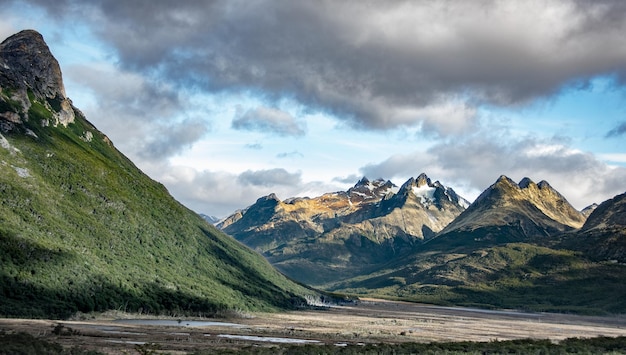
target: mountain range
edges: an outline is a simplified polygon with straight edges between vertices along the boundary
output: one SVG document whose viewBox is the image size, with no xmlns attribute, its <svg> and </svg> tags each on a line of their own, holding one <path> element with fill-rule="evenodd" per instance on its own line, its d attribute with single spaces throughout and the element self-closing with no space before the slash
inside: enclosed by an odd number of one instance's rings
<svg viewBox="0 0 626 355">
<path fill-rule="evenodd" d="M 304 283 L 319 286 L 345 278 L 357 276 L 375 270 L 392 258 L 397 258 L 408 254 L 424 241 L 432 237 L 460 214 L 470 203 L 437 181 L 433 183 L 424 173 L 415 178 L 411 178 L 399 188 L 389 181 L 381 180 L 370 181 L 365 177 L 346 191 L 330 193 L 314 198 L 291 198 L 282 202 L 273 194 L 258 199 L 256 203 L 244 210 L 236 212 L 217 225 L 225 232 L 261 253 L 276 267 L 288 276 Z"/>
<path fill-rule="evenodd" d="M 210 315 L 235 309 L 248 310 L 292 309 L 306 305 L 305 297 L 319 293 L 291 281 L 278 272 L 259 255 L 221 232 L 172 198 L 163 185 L 152 180 L 116 149 L 110 139 L 91 124 L 66 95 L 59 65 L 40 34 L 30 29 L 9 37 L 0 44 L 0 316 L 25 317 L 66 317 L 77 312 L 105 311 L 110 309 L 152 313 Z"/>
<path fill-rule="evenodd" d="M 378 296 L 441 304 L 584 313 L 623 313 L 626 309 L 626 288 L 622 281 L 626 274 L 626 194 L 579 211 L 546 181 L 536 183 L 527 177 L 517 183 L 505 176 L 500 177 L 470 204 L 450 189 L 422 174 L 397 188 L 389 181 L 363 179 L 346 192 L 338 192 L 317 197 L 280 200 L 274 195 L 264 197 L 246 209 L 235 213 L 218 225 L 227 233 L 260 252 L 274 265 L 289 277 L 332 291 L 371 296 Z"/>
</svg>

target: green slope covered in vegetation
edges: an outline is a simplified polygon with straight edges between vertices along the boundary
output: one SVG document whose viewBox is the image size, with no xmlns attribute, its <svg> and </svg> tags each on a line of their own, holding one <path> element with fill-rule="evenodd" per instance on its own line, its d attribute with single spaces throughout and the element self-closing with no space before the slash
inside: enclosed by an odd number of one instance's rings
<svg viewBox="0 0 626 355">
<path fill-rule="evenodd" d="M 579 252 L 563 249 L 556 249 L 525 243 L 506 243 L 496 246 L 479 248 L 452 253 L 423 251 L 408 259 L 389 264 L 387 268 L 375 274 L 363 276 L 334 285 L 332 290 L 360 295 L 387 297 L 428 303 L 486 308 L 515 309 L 533 311 L 574 313 L 583 314 L 623 314 L 626 310 L 626 286 L 623 281 L 626 276 L 626 265 L 609 261 L 594 261 Z"/>
<path fill-rule="evenodd" d="M 1 88 L 0 99 L 1 111 L 12 111 L 21 115 L 24 122 L 0 137 L 0 316 L 41 317 L 66 317 L 73 313 L 116 309 L 157 313 L 209 314 L 228 309 L 261 310 L 298 307 L 304 303 L 303 297 L 314 292 L 292 282 L 276 271 L 260 256 L 214 228 L 172 198 L 164 186 L 150 179 L 113 147 L 108 138 L 91 125 L 78 110 L 74 110 L 76 119 L 66 127 L 49 125 L 53 120 L 54 100 L 42 100 L 29 93 L 31 104 L 27 118 L 19 104 L 12 100 L 10 88 Z"/>
</svg>

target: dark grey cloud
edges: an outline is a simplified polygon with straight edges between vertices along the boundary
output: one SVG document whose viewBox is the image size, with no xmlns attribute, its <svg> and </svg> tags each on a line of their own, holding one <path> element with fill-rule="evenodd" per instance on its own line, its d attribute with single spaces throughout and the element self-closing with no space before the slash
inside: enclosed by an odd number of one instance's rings
<svg viewBox="0 0 626 355">
<path fill-rule="evenodd" d="M 606 134 L 606 138 L 611 138 L 618 137 L 622 136 L 626 134 L 626 122 L 622 122 L 622 123 L 612 129 Z"/>
<path fill-rule="evenodd" d="M 566 139 L 560 138 L 542 139 L 530 137 L 520 138 L 512 137 L 507 131 L 497 130 L 489 132 L 485 130 L 463 139 L 438 143 L 426 151 L 394 155 L 382 162 L 362 167 L 361 172 L 366 176 L 376 176 L 401 177 L 414 176 L 420 172 L 426 172 L 432 179 L 438 179 L 455 188 L 460 187 L 475 194 L 482 191 L 492 184 L 502 173 L 517 181 L 524 177 L 529 177 L 536 181 L 544 180 L 548 181 L 577 207 L 581 208 L 593 202 L 600 202 L 626 191 L 626 168 L 610 166 L 590 154 L 572 148 Z"/>
<path fill-rule="evenodd" d="M 169 87 L 134 73 L 121 71 L 114 67 L 87 67 L 83 65 L 73 65 L 64 73 L 67 78 L 81 85 L 86 89 L 93 92 L 97 98 L 91 106 L 81 108 L 89 119 L 101 130 L 116 139 L 115 145 L 133 158 L 153 160 L 163 159 L 179 153 L 204 136 L 210 129 L 210 124 L 198 117 L 187 117 L 184 113 L 192 107 L 183 96 Z"/>
<path fill-rule="evenodd" d="M 281 168 L 274 168 L 276 169 L 261 170 L 255 171 L 249 170 L 242 173 L 237 177 L 238 182 L 245 185 L 262 186 L 266 187 L 279 186 L 293 186 L 301 184 L 301 172 L 291 173 Z"/>
<path fill-rule="evenodd" d="M 206 122 L 198 119 L 188 119 L 183 121 L 167 125 L 158 125 L 149 131 L 145 141 L 145 148 L 138 153 L 142 158 L 151 160 L 158 159 L 162 159 L 176 154 L 189 147 L 205 135 L 208 131 L 208 126 Z"/>
<path fill-rule="evenodd" d="M 258 108 L 248 110 L 244 112 L 238 109 L 235 117 L 232 122 L 232 128 L 239 130 L 243 130 L 265 132 L 275 134 L 281 136 L 292 136 L 296 137 L 305 135 L 306 127 L 304 122 L 299 121 L 289 113 L 277 109 L 265 107 L 256 107 Z"/>
<path fill-rule="evenodd" d="M 330 1 L 326 2 L 221 0 L 209 1 L 81 1 L 64 0 L 62 9 L 56 2 L 32 1 L 66 20 L 83 21 L 118 53 L 120 64 L 125 69 L 162 75 L 175 85 L 193 85 L 212 92 L 237 91 L 256 92 L 269 101 L 289 97 L 310 108 L 329 112 L 353 126 L 370 129 L 383 129 L 405 125 L 419 125 L 428 132 L 443 135 L 465 133 L 476 121 L 476 106 L 482 103 L 497 105 L 522 105 L 538 98 L 546 98 L 570 87 L 582 87 L 593 76 L 615 74 L 622 85 L 626 80 L 626 21 L 626 3 L 618 1 L 513 1 L 483 0 L 463 2 L 455 1 Z"/>
</svg>

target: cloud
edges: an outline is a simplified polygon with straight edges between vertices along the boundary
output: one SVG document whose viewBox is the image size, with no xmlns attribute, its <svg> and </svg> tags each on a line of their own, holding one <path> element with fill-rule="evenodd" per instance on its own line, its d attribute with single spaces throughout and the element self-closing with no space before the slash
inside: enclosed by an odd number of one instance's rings
<svg viewBox="0 0 626 355">
<path fill-rule="evenodd" d="M 244 172 L 239 175 L 237 179 L 240 184 L 247 185 L 268 187 L 275 186 L 295 186 L 301 184 L 301 172 L 294 173 L 290 173 L 281 168 L 276 168 L 274 169 L 254 171 L 250 170 Z"/>
<path fill-rule="evenodd" d="M 297 120 L 287 112 L 267 107 L 258 107 L 242 113 L 239 109 L 232 123 L 232 128 L 239 130 L 243 130 L 264 132 L 274 134 L 281 136 L 292 136 L 297 137 L 305 135 L 305 123 Z"/>
<path fill-rule="evenodd" d="M 210 129 L 210 125 L 200 117 L 192 117 L 187 111 L 192 108 L 185 98 L 171 88 L 136 73 L 124 71 L 109 65 L 96 65 L 88 67 L 83 65 L 72 65 L 66 73 L 68 78 L 93 93 L 95 98 L 89 106 L 81 108 L 89 119 L 101 130 L 111 137 L 118 148 L 133 158 L 144 160 L 157 160 L 167 158 L 183 151 L 204 136 Z"/>
<path fill-rule="evenodd" d="M 438 179 L 457 190 L 464 190 L 472 196 L 465 196 L 471 199 L 492 184 L 502 173 L 518 181 L 525 177 L 529 177 L 535 181 L 546 180 L 566 197 L 575 207 L 582 208 L 594 202 L 600 202 L 626 191 L 626 168 L 607 165 L 591 154 L 571 148 L 565 140 L 557 138 L 543 139 L 530 137 L 513 138 L 504 131 L 489 133 L 484 131 L 464 139 L 438 143 L 425 151 L 394 155 L 382 162 L 365 166 L 360 171 L 367 176 L 409 177 L 425 171 L 432 179 Z"/>
<path fill-rule="evenodd" d="M 10 18 L 8 22 L 6 19 L 0 23 L 0 42 L 19 31 L 15 29 L 10 20 Z"/>
<path fill-rule="evenodd" d="M 606 138 L 610 138 L 619 137 L 625 134 L 626 134 L 626 122 L 622 122 L 622 123 L 612 129 L 606 134 Z"/>
<path fill-rule="evenodd" d="M 138 153 L 142 158 L 150 160 L 157 159 L 161 159 L 172 156 L 191 146 L 195 142 L 202 138 L 208 130 L 207 123 L 199 119 L 188 119 L 168 125 L 159 125 L 151 129 L 144 141 L 144 149 Z"/>
<path fill-rule="evenodd" d="M 32 0 L 59 18 L 85 21 L 99 37 L 117 51 L 121 66 L 130 71 L 158 73 L 175 86 L 193 85 L 209 92 L 256 92 L 268 101 L 289 97 L 309 108 L 330 113 L 352 126 L 367 129 L 385 129 L 408 125 L 421 126 L 427 134 L 452 135 L 463 133 L 474 124 L 476 107 L 482 104 L 505 106 L 526 104 L 537 99 L 547 98 L 573 87 L 581 87 L 596 75 L 616 74 L 622 85 L 626 80 L 626 21 L 626 3 L 615 1 L 515 1 L 481 0 L 465 2 L 449 1 L 396 1 L 392 2 L 348 1 L 317 2 L 228 0 L 171 2 L 159 1 L 142 4 L 135 2 L 89 2 L 65 0 L 62 13 L 59 4 Z M 277 128 L 264 118 L 260 127 L 245 119 L 240 126 L 248 129 Z M 290 135 L 299 130 L 277 130 Z"/>
<path fill-rule="evenodd" d="M 180 201 L 184 201 L 186 206 L 198 212 L 222 217 L 226 217 L 236 210 L 251 205 L 260 197 L 274 193 L 281 199 L 299 196 L 318 196 L 325 192 L 340 190 L 337 186 L 320 182 L 303 182 L 299 172 L 290 173 L 283 169 L 275 169 L 254 171 L 250 170 L 237 174 L 221 171 L 198 170 L 190 167 L 176 166 L 171 166 L 163 162 L 145 166 L 146 172 L 166 185 L 171 194 Z"/>
<path fill-rule="evenodd" d="M 362 177 L 363 176 L 358 176 L 354 174 L 351 174 L 351 175 L 343 177 L 336 177 L 332 180 L 342 184 L 354 184 L 359 181 Z"/>
</svg>

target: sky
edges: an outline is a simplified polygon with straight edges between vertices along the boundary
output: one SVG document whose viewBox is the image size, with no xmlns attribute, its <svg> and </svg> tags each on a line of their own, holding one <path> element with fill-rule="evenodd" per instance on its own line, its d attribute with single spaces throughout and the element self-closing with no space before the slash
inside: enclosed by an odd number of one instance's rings
<svg viewBox="0 0 626 355">
<path fill-rule="evenodd" d="M 547 181 L 579 209 L 626 192 L 626 1 L 543 0 L 513 1 L 500 0 L 444 1 L 173 0 L 84 1 L 78 0 L 0 0 L 0 38 L 5 38 L 25 28 L 40 31 L 61 66 L 66 92 L 77 108 L 147 175 L 164 184 L 175 198 L 198 213 L 224 217 L 273 192 L 281 199 L 345 190 L 362 178 L 392 180 L 397 186 L 423 172 L 471 201 L 504 174 L 517 181 L 525 177 Z"/>
</svg>

